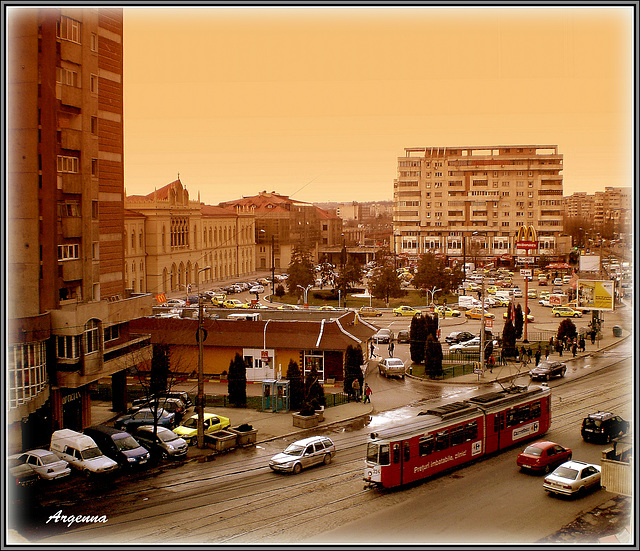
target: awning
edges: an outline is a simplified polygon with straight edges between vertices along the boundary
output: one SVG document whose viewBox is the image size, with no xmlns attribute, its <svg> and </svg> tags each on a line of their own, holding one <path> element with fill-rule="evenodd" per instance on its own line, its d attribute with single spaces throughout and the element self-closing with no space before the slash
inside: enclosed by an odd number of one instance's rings
<svg viewBox="0 0 640 551">
<path fill-rule="evenodd" d="M 546 268 L 555 269 L 569 269 L 570 267 L 568 263 L 551 263 L 546 266 Z"/>
</svg>

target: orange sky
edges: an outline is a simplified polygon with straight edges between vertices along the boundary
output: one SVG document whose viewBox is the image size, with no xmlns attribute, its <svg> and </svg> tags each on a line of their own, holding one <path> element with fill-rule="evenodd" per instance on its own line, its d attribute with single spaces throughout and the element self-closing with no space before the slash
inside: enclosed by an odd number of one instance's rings
<svg viewBox="0 0 640 551">
<path fill-rule="evenodd" d="M 268 189 L 309 202 L 391 200 L 398 158 L 408 146 L 487 146 L 525 144 L 557 145 L 564 156 L 564 194 L 633 185 L 633 12 L 631 7 L 438 8 L 428 7 L 402 8 L 343 7 L 245 8 L 125 8 L 124 44 L 125 64 L 125 181 L 127 194 L 146 194 L 180 176 L 194 199 L 199 190 L 203 202 L 213 204 Z"/>
</svg>

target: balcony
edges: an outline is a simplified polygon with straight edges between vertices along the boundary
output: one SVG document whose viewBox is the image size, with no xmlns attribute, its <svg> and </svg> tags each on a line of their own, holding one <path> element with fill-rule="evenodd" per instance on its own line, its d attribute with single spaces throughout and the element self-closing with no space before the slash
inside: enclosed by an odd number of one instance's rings
<svg viewBox="0 0 640 551">
<path fill-rule="evenodd" d="M 82 174 L 78 173 L 58 173 L 58 179 L 61 180 L 61 189 L 63 193 L 74 194 L 81 194 L 83 190 L 83 184 Z"/>
<path fill-rule="evenodd" d="M 75 238 L 82 237 L 82 217 L 63 217 L 62 220 L 62 236 L 65 238 Z"/>
<path fill-rule="evenodd" d="M 70 86 L 63 85 L 61 92 L 61 103 L 65 105 L 78 108 L 82 108 L 82 89 Z"/>
<path fill-rule="evenodd" d="M 65 128 L 61 130 L 61 147 L 65 149 L 74 150 L 78 151 L 82 149 L 82 132 L 78 130 L 68 129 L 70 128 Z"/>
<path fill-rule="evenodd" d="M 83 270 L 82 269 L 82 260 L 68 260 L 61 262 L 62 270 L 62 277 L 63 281 L 68 282 L 74 281 L 82 279 Z"/>
<path fill-rule="evenodd" d="M 82 45 L 68 40 L 60 40 L 60 55 L 61 59 L 66 60 L 72 62 L 76 64 L 82 64 Z"/>
</svg>

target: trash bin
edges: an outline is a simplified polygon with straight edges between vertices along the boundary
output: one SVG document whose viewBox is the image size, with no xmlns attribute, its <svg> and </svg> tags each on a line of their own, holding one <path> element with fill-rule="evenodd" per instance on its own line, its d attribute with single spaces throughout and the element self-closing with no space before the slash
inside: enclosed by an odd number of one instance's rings
<svg viewBox="0 0 640 551">
<path fill-rule="evenodd" d="M 621 337 L 622 335 L 622 330 L 621 326 L 617 325 L 614 325 L 612 329 L 614 338 L 615 337 Z"/>
</svg>

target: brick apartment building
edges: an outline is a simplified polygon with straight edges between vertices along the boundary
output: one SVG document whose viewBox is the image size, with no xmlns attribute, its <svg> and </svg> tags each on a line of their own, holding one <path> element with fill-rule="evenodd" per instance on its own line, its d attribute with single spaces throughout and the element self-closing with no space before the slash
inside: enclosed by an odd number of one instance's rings
<svg viewBox="0 0 640 551">
<path fill-rule="evenodd" d="M 543 255 L 549 260 L 559 260 L 569 253 L 570 238 L 563 235 L 563 158 L 556 145 L 518 145 L 510 146 L 405 148 L 405 155 L 398 158 L 398 175 L 394 182 L 394 242 L 391 249 L 409 258 L 429 252 L 446 257 L 449 262 L 461 262 L 469 250 L 476 251 L 474 255 L 479 262 L 516 263 L 519 255 L 525 255 L 515 247 L 515 237 L 519 226 L 534 226 L 539 240 L 539 248 L 529 253 L 536 261 Z"/>
<path fill-rule="evenodd" d="M 151 312 L 151 296 L 133 296 L 125 293 L 123 237 L 124 226 L 123 133 L 123 16 L 121 8 L 19 8 L 7 11 L 8 73 L 8 195 L 8 331 L 7 341 L 8 450 L 47 444 L 51 430 L 63 427 L 81 429 L 91 423 L 90 393 L 93 382 L 111 376 L 115 399 L 121 407 L 125 399 L 126 369 L 151 357 L 150 337 L 131 333 L 128 321 Z"/>
</svg>

